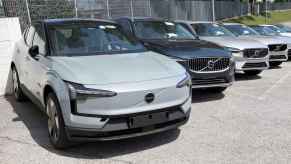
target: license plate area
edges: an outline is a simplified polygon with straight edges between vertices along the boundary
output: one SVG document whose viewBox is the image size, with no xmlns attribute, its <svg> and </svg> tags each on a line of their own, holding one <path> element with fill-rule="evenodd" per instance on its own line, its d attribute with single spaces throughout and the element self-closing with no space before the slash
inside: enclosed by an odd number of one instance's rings
<svg viewBox="0 0 291 164">
<path fill-rule="evenodd" d="M 161 123 L 166 122 L 169 120 L 169 113 L 167 112 L 162 112 L 158 113 L 154 113 L 142 115 L 139 115 L 132 117 L 129 118 L 128 123 L 129 128 L 135 128 L 144 127 L 152 125 Z"/>
</svg>

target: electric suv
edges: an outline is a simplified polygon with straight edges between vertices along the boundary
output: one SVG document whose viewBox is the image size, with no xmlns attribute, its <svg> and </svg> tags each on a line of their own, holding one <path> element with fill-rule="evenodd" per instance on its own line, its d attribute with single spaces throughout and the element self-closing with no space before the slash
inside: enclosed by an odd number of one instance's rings
<svg viewBox="0 0 291 164">
<path fill-rule="evenodd" d="M 24 38 L 17 43 L 11 66 L 12 70 L 14 95 L 17 100 L 22 100 L 27 96 L 47 114 L 49 138 L 54 148 L 65 148 L 72 141 L 95 140 L 112 140 L 133 137 L 155 133 L 176 128 L 187 122 L 191 108 L 191 79 L 185 69 L 174 61 L 162 55 L 146 50 L 139 42 L 123 34 L 118 24 L 110 21 L 100 20 L 72 19 L 49 19 L 35 23 L 25 31 Z"/>
<path fill-rule="evenodd" d="M 265 36 L 261 35 L 257 32 L 251 28 L 245 25 L 237 23 L 224 23 L 224 27 L 236 35 L 241 38 L 246 38 L 258 41 L 268 46 L 270 56 L 269 57 L 269 61 L 271 66 L 278 66 L 284 62 L 288 60 L 287 48 L 287 44 L 283 40 L 270 36 Z"/>
<path fill-rule="evenodd" d="M 248 75 L 256 75 L 269 68 L 269 54 L 268 47 L 260 42 L 245 38 L 239 38 L 237 37 L 218 23 L 210 22 L 199 22 L 183 21 L 179 21 L 180 24 L 191 30 L 198 35 L 200 39 L 209 41 L 220 45 L 231 51 L 235 61 L 236 65 L 236 72 L 243 72 Z"/>
<path fill-rule="evenodd" d="M 188 71 L 192 78 L 192 88 L 202 88 L 207 89 L 213 92 L 222 92 L 233 83 L 234 77 L 234 62 L 231 53 L 219 45 L 209 42 L 201 40 L 187 29 L 180 25 L 173 22 L 162 19 L 149 17 L 145 18 L 140 17 L 130 18 L 125 17 L 117 19 L 117 22 L 122 26 L 124 31 L 130 36 L 132 36 L 140 40 L 144 45 L 148 49 L 159 53 L 169 57 L 175 60 L 184 66 Z"/>
</svg>

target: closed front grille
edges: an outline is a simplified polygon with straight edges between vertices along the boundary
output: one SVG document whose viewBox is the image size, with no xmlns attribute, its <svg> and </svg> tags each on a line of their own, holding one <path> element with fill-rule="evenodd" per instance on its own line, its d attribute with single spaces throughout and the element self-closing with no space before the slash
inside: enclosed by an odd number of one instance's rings
<svg viewBox="0 0 291 164">
<path fill-rule="evenodd" d="M 264 62 L 260 62 L 262 63 L 247 63 L 242 67 L 245 68 L 262 68 L 267 67 L 267 64 Z"/>
<path fill-rule="evenodd" d="M 196 59 L 191 59 L 187 61 L 187 65 L 188 67 L 191 71 L 200 72 L 209 72 L 222 71 L 228 69 L 230 64 L 230 58 L 194 58 Z"/>
<path fill-rule="evenodd" d="M 284 55 L 272 55 L 271 54 L 270 59 L 286 59 L 286 56 Z"/>
<path fill-rule="evenodd" d="M 263 58 L 267 56 L 268 54 L 268 49 L 266 48 L 260 48 L 256 49 L 245 49 L 243 52 L 244 57 L 247 58 Z"/>
<path fill-rule="evenodd" d="M 285 51 L 287 48 L 287 44 L 272 44 L 274 45 L 270 45 L 268 46 L 270 51 L 276 51 L 274 52 L 281 51 Z"/>
</svg>

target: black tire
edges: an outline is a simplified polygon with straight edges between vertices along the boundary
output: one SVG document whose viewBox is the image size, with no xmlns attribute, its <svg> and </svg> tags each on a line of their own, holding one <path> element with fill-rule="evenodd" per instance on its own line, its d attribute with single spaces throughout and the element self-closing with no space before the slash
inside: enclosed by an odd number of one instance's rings
<svg viewBox="0 0 291 164">
<path fill-rule="evenodd" d="M 250 76 L 254 76 L 258 75 L 263 71 L 261 70 L 248 70 L 243 72 L 245 73 L 245 74 Z"/>
<path fill-rule="evenodd" d="M 213 93 L 220 93 L 224 92 L 227 88 L 228 87 L 213 87 L 215 88 L 210 88 L 207 90 Z"/>
<path fill-rule="evenodd" d="M 280 61 L 271 61 L 270 64 L 271 67 L 276 67 L 282 64 L 284 62 Z"/>
<path fill-rule="evenodd" d="M 67 137 L 67 132 L 66 134 L 65 126 L 58 99 L 54 93 L 49 93 L 46 98 L 46 109 L 48 117 L 48 132 L 50 141 L 54 148 L 59 149 L 64 149 L 68 147 L 69 145 L 69 141 Z"/>
<path fill-rule="evenodd" d="M 17 70 L 15 67 L 12 67 L 12 82 L 13 94 L 16 100 L 16 101 L 21 102 L 27 99 L 26 98 L 26 97 L 22 90 L 20 86 L 20 82 Z"/>
</svg>

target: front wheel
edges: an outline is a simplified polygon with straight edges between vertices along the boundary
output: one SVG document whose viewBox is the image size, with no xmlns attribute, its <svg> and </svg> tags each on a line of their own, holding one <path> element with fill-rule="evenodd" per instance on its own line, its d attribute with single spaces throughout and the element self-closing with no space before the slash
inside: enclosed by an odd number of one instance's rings
<svg viewBox="0 0 291 164">
<path fill-rule="evenodd" d="M 251 76 L 255 76 L 261 73 L 263 71 L 261 70 L 247 70 L 249 71 L 244 71 L 245 74 Z"/>
<path fill-rule="evenodd" d="M 60 106 L 56 96 L 52 93 L 49 93 L 46 100 L 46 109 L 48 116 L 48 126 L 49 138 L 52 145 L 57 149 L 63 149 L 67 147 L 69 142 L 66 134 L 64 121 L 62 116 Z"/>
<path fill-rule="evenodd" d="M 216 93 L 220 93 L 224 92 L 227 88 L 228 87 L 215 87 L 213 88 L 212 88 L 207 89 L 211 92 Z"/>
<path fill-rule="evenodd" d="M 269 66 L 276 67 L 282 64 L 284 62 L 280 61 L 271 61 L 270 64 L 271 65 Z"/>
<path fill-rule="evenodd" d="M 20 86 L 20 82 L 19 78 L 18 73 L 15 67 L 12 67 L 12 82 L 13 94 L 16 100 L 17 101 L 21 101 L 25 100 L 26 97 L 25 96 Z"/>
</svg>

